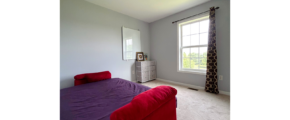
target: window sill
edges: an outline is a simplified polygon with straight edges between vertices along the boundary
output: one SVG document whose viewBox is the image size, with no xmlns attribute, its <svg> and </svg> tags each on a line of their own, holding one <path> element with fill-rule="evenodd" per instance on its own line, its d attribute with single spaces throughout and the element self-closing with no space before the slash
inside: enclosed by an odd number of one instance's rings
<svg viewBox="0 0 290 120">
<path fill-rule="evenodd" d="M 179 70 L 176 72 L 185 73 L 195 74 L 202 75 L 206 75 L 206 71 L 189 71 L 183 70 Z"/>
</svg>

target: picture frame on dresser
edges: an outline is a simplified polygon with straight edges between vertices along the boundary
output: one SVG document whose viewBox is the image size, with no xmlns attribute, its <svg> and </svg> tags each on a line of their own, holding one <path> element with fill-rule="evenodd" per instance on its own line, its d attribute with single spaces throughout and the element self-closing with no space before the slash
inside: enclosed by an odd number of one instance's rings
<svg viewBox="0 0 290 120">
<path fill-rule="evenodd" d="M 136 52 L 136 61 L 144 61 L 144 56 L 143 52 Z"/>
</svg>

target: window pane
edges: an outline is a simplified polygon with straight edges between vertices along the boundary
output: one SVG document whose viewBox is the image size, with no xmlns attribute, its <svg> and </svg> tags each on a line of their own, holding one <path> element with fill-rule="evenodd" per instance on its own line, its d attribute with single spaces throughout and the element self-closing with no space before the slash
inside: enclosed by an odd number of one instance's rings
<svg viewBox="0 0 290 120">
<path fill-rule="evenodd" d="M 127 39 L 126 42 L 126 51 L 132 51 L 132 39 Z"/>
<path fill-rule="evenodd" d="M 128 59 L 132 59 L 132 56 L 133 58 L 132 52 L 126 52 L 126 58 Z"/>
<path fill-rule="evenodd" d="M 132 45 L 127 45 L 127 51 L 132 51 Z"/>
<path fill-rule="evenodd" d="M 207 47 L 200 47 L 199 50 L 200 50 L 199 53 L 199 57 L 207 57 Z"/>
<path fill-rule="evenodd" d="M 190 41 L 191 45 L 199 45 L 199 34 L 195 34 L 197 35 L 191 35 L 191 43 Z"/>
<path fill-rule="evenodd" d="M 183 38 L 182 45 L 185 46 L 189 46 L 190 44 L 190 36 L 186 36 L 184 37 Z"/>
<path fill-rule="evenodd" d="M 200 58 L 200 62 L 199 69 L 206 69 L 207 59 L 208 58 L 202 57 L 204 58 Z"/>
<path fill-rule="evenodd" d="M 191 58 L 190 62 L 191 62 L 190 68 L 193 69 L 198 69 L 198 58 Z"/>
<path fill-rule="evenodd" d="M 200 33 L 204 32 L 208 32 L 209 26 L 209 20 L 204 20 L 206 21 L 201 21 L 200 24 Z"/>
<path fill-rule="evenodd" d="M 191 50 L 190 57 L 198 57 L 198 48 L 189 48 L 191 49 L 190 52 Z"/>
<path fill-rule="evenodd" d="M 184 36 L 185 35 L 189 35 L 190 33 L 190 25 L 191 24 L 182 26 L 182 35 Z"/>
<path fill-rule="evenodd" d="M 128 45 L 132 45 L 132 39 L 128 39 L 126 40 L 127 44 Z"/>
<path fill-rule="evenodd" d="M 191 34 L 195 34 L 199 33 L 199 22 L 191 24 Z"/>
<path fill-rule="evenodd" d="M 183 58 L 183 60 L 182 67 L 185 68 L 190 68 L 190 58 Z"/>
<path fill-rule="evenodd" d="M 200 42 L 201 46 L 203 44 L 208 44 L 208 33 L 202 33 L 204 34 L 200 34 Z"/>
<path fill-rule="evenodd" d="M 191 48 L 184 48 L 182 51 L 183 58 L 184 57 L 189 57 L 190 49 Z"/>
</svg>

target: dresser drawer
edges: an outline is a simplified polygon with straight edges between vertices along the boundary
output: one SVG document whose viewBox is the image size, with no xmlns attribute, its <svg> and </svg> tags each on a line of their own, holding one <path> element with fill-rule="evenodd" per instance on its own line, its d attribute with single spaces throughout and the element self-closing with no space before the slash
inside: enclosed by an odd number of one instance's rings
<svg viewBox="0 0 290 120">
<path fill-rule="evenodd" d="M 156 70 L 151 70 L 150 69 L 149 74 L 156 74 Z"/>
<path fill-rule="evenodd" d="M 150 62 L 146 61 L 142 62 L 141 61 L 141 66 L 143 66 L 141 67 L 150 66 Z"/>
<path fill-rule="evenodd" d="M 145 82 L 149 80 L 149 75 L 147 76 L 143 76 L 142 78 L 142 82 Z"/>
<path fill-rule="evenodd" d="M 138 72 L 145 71 L 149 71 L 151 68 L 148 66 L 142 67 L 138 67 L 137 65 L 136 70 Z"/>
<path fill-rule="evenodd" d="M 137 77 L 137 81 L 141 82 L 145 82 L 149 80 L 150 77 L 148 76 L 145 76 L 141 77 Z"/>
<path fill-rule="evenodd" d="M 146 72 L 137 72 L 137 76 L 136 74 L 137 78 L 137 81 L 144 82 L 148 81 L 150 77 L 149 75 L 149 71 L 144 71 Z"/>
<path fill-rule="evenodd" d="M 149 71 L 137 71 L 136 74 L 137 77 L 139 77 L 143 78 L 145 76 L 149 76 Z"/>
<path fill-rule="evenodd" d="M 139 66 L 137 67 L 141 66 L 143 67 L 146 66 L 150 66 L 150 62 L 152 61 L 145 61 L 139 62 L 141 61 L 136 61 L 135 65 L 137 66 L 135 67 Z"/>
<path fill-rule="evenodd" d="M 138 66 L 143 66 L 141 67 L 145 66 L 149 66 L 156 65 L 155 61 L 143 61 L 141 62 L 139 61 L 135 63 L 137 67 Z"/>
</svg>

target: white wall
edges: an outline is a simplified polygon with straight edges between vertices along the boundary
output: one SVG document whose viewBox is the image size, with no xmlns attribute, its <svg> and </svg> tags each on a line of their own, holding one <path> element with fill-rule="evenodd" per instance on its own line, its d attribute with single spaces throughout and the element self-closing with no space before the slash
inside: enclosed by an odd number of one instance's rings
<svg viewBox="0 0 290 120">
<path fill-rule="evenodd" d="M 139 29 L 141 33 L 141 43 L 142 51 L 150 56 L 149 45 L 149 24 L 133 18 L 107 9 L 82 0 L 61 0 L 60 3 L 60 89 L 65 88 L 73 86 L 74 79 L 73 77 L 78 74 L 85 73 L 96 72 L 108 70 L 112 73 L 112 77 L 117 77 L 122 78 L 128 80 L 134 80 L 135 76 L 131 74 L 131 71 L 134 70 L 134 60 L 126 61 L 122 61 L 122 50 L 121 27 L 123 26 L 135 29 Z"/>
<path fill-rule="evenodd" d="M 157 77 L 160 78 L 170 80 L 177 82 L 183 83 L 200 86 L 204 87 L 206 78 L 205 75 L 201 75 L 185 73 L 181 73 L 177 72 L 177 24 L 172 24 L 173 21 L 186 17 L 209 10 L 209 8 L 213 6 L 220 7 L 216 12 L 216 33 L 217 45 L 218 67 L 218 74 L 223 76 L 224 81 L 218 81 L 218 85 L 220 90 L 230 92 L 230 0 L 214 0 L 186 10 L 170 16 L 154 22 L 150 24 L 150 47 L 152 59 L 155 59 L 157 62 Z"/>
</svg>

